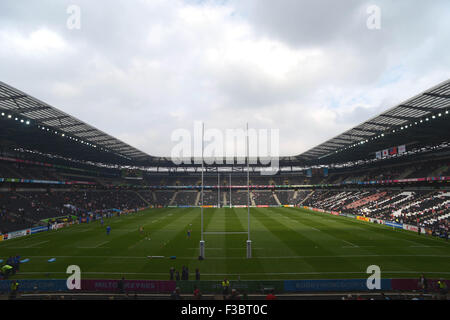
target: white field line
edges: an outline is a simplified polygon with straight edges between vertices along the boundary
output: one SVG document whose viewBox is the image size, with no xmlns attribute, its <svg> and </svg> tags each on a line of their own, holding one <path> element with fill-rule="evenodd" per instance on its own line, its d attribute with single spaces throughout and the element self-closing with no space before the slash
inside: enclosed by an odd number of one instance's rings
<svg viewBox="0 0 450 320">
<path fill-rule="evenodd" d="M 342 248 L 372 248 L 377 246 L 342 246 Z"/>
<path fill-rule="evenodd" d="M 246 247 L 238 248 L 211 248 L 205 247 L 206 250 L 246 250 Z M 257 250 L 262 250 L 266 248 L 257 248 L 253 247 L 252 249 Z M 186 249 L 193 250 L 199 250 L 198 246 L 197 248 L 188 248 Z"/>
<path fill-rule="evenodd" d="M 241 232 L 229 232 L 226 231 L 222 232 L 205 232 L 202 234 L 218 235 L 235 234 L 247 234 L 249 233 L 245 231 Z"/>
<path fill-rule="evenodd" d="M 443 248 L 444 247 L 446 246 L 439 245 L 441 246 L 437 245 L 413 245 L 415 246 L 411 246 L 409 247 L 424 248 L 439 247 Z"/>
<path fill-rule="evenodd" d="M 382 254 L 371 254 L 369 255 L 343 255 L 321 256 L 283 256 L 261 257 L 254 257 L 254 259 L 324 259 L 347 258 L 353 258 L 376 257 L 427 257 L 450 258 L 450 255 L 415 255 L 411 254 L 407 255 L 398 255 L 392 254 L 388 255 Z M 29 258 L 45 258 L 49 257 L 60 258 L 86 258 L 90 259 L 94 258 L 105 259 L 149 259 L 145 256 L 82 256 L 31 256 L 30 254 Z M 240 259 L 245 260 L 248 258 L 242 257 L 210 257 L 209 259 L 225 260 L 228 259 Z M 177 257 L 177 259 L 194 259 L 191 257 Z"/>
<path fill-rule="evenodd" d="M 22 247 L 18 246 L 19 247 L 10 247 L 8 248 L 15 249 L 27 249 L 31 247 Z M 36 249 L 40 249 L 44 247 L 32 247 L 32 248 Z"/>
<path fill-rule="evenodd" d="M 246 276 L 277 275 L 300 275 L 333 274 L 368 274 L 364 271 L 343 271 L 339 272 L 291 272 L 279 273 L 275 272 L 273 273 L 269 272 L 265 273 L 241 273 L 237 274 L 229 273 L 202 273 L 203 276 Z M 450 274 L 450 272 L 428 271 L 411 271 L 383 271 L 384 273 L 393 274 L 415 274 L 419 273 L 436 274 Z M 83 274 L 109 274 L 116 275 L 114 274 L 135 275 L 167 275 L 167 273 L 137 273 L 115 272 L 83 272 Z M 66 274 L 66 272 L 51 272 L 45 271 L 43 272 L 21 272 L 21 274 L 42 274 L 46 273 L 59 274 Z"/>
<path fill-rule="evenodd" d="M 95 246 L 83 247 L 78 246 L 77 248 L 82 249 L 87 249 L 98 248 L 105 244 L 109 242 L 110 241 L 107 241 L 103 242 Z"/>
<path fill-rule="evenodd" d="M 358 248 L 356 247 L 360 247 L 359 246 L 352 243 L 348 241 L 342 239 L 340 240 L 352 246 L 353 247 Z"/>
<path fill-rule="evenodd" d="M 36 239 L 52 235 L 51 231 L 49 232 L 43 232 L 38 234 L 34 234 L 29 236 L 24 236 L 24 237 L 7 240 L 0 242 L 0 248 L 6 248 L 11 247 L 15 245 L 20 245 L 25 244 Z"/>
<path fill-rule="evenodd" d="M 8 248 L 15 249 L 19 249 L 36 248 L 43 248 L 39 246 L 38 245 L 46 243 L 50 241 L 51 240 L 45 240 L 47 241 L 43 241 L 36 243 L 31 244 L 27 246 L 9 246 Z"/>
<path fill-rule="evenodd" d="M 28 248 L 34 247 L 38 245 L 40 245 L 51 241 L 49 240 L 44 240 L 46 241 L 42 241 L 34 244 L 29 245 Z"/>
</svg>

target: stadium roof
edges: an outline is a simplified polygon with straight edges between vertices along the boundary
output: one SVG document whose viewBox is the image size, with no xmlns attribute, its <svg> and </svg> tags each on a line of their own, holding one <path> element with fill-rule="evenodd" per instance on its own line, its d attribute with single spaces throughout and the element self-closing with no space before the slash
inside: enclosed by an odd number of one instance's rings
<svg viewBox="0 0 450 320">
<path fill-rule="evenodd" d="M 33 121 L 37 124 L 43 127 L 51 128 L 70 137 L 104 150 L 115 153 L 130 160 L 141 161 L 150 157 L 149 155 L 129 145 L 78 119 L 31 96 L 0 81 L 0 111 L 4 110 L 12 113 L 16 116 L 20 116 Z"/>
<path fill-rule="evenodd" d="M 157 157 L 151 156 L 31 96 L 0 81 L 0 112 L 6 116 L 0 118 L 1 123 L 0 140 L 1 144 L 52 154 L 57 154 L 69 158 L 108 164 L 144 167 L 189 168 L 202 167 L 193 158 L 187 163 L 176 165 L 170 157 Z M 450 131 L 448 125 L 450 106 L 450 79 L 420 94 L 297 156 L 280 157 L 279 162 L 280 167 L 299 167 L 340 163 L 373 157 L 373 152 L 392 146 L 404 144 L 412 148 L 443 141 L 450 142 Z M 210 167 L 230 167 L 229 163 L 225 160 L 224 163 L 213 163 Z M 14 125 L 18 122 L 31 120 L 31 125 L 25 127 Z M 232 168 L 243 166 L 234 158 Z M 18 121 L 9 121 L 5 118 L 10 114 Z M 260 163 L 251 166 L 267 166 Z M 439 112 L 446 115 L 441 118 Z M 432 121 L 424 121 L 433 118 L 437 118 Z M 69 139 L 61 139 L 62 135 Z M 417 124 L 411 128 L 411 124 Z M 404 126 L 407 130 L 401 130 Z"/>
<path fill-rule="evenodd" d="M 300 160 L 302 158 L 308 161 L 316 160 L 353 147 L 359 144 L 363 144 L 379 137 L 409 123 L 413 123 L 429 117 L 437 112 L 450 109 L 450 79 L 435 86 L 376 116 L 313 148 L 297 156 Z"/>
</svg>

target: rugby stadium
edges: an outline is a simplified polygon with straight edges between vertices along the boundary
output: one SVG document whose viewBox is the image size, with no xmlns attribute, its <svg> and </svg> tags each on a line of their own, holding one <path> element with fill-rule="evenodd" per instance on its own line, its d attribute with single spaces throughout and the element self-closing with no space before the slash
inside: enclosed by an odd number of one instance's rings
<svg viewBox="0 0 450 320">
<path fill-rule="evenodd" d="M 211 296 L 221 293 L 223 279 L 230 281 L 233 289 L 262 295 L 269 289 L 281 294 L 367 291 L 368 266 L 378 266 L 381 273 L 381 292 L 420 291 L 418 280 L 422 275 L 428 278 L 430 295 L 438 282 L 450 278 L 450 249 L 448 241 L 448 225 L 450 216 L 449 157 L 450 81 L 445 81 L 297 156 L 279 158 L 279 173 L 267 176 L 260 173 L 264 166 L 259 163 L 221 163 L 174 164 L 170 159 L 151 156 L 5 83 L 0 83 L 1 158 L 1 232 L 0 253 L 2 265 L 14 265 L 14 270 L 3 272 L 2 290 L 8 291 L 11 279 L 20 281 L 23 292 L 66 292 L 67 266 L 78 265 L 82 275 L 80 292 L 117 292 L 119 281 L 126 281 L 125 291 L 167 296 L 178 286 L 184 295 L 193 292 L 195 286 Z M 251 238 L 250 250 L 246 245 Z"/>
<path fill-rule="evenodd" d="M 414 302 L 424 299 L 436 305 L 450 301 L 450 54 L 450 1 L 328 0 L 143 0 L 122 1 L 54 0 L 28 1 L 1 0 L 0 5 L 0 303 L 16 317 L 56 316 L 105 317 L 108 311 L 128 317 L 163 317 L 169 319 L 233 318 L 284 319 L 290 311 L 294 317 L 323 316 L 375 315 L 405 318 L 417 308 L 429 313 L 441 310 Z M 67 306 L 60 311 L 44 305 L 46 300 L 92 302 L 93 308 Z M 393 308 L 397 314 L 375 306 L 401 300 L 402 306 Z M 354 305 L 363 306 L 363 312 L 357 312 Z"/>
</svg>

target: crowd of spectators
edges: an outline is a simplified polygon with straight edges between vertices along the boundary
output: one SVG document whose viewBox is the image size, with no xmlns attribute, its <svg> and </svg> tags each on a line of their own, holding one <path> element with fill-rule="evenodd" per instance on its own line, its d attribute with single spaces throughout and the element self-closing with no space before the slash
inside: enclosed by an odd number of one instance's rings
<svg viewBox="0 0 450 320">
<path fill-rule="evenodd" d="M 133 191 L 125 190 L 91 190 L 69 191 L 59 191 L 39 190 L 41 191 L 11 192 L 0 192 L 0 233 L 18 230 L 38 225 L 40 221 L 44 219 L 70 215 L 77 216 L 88 213 L 93 213 L 110 209 L 125 210 L 131 210 L 148 206 L 148 202 L 146 202 Z"/>
<path fill-rule="evenodd" d="M 411 191 L 395 190 L 350 190 L 346 191 L 336 190 L 316 190 L 304 203 L 304 205 L 325 210 L 358 215 L 413 225 L 434 230 L 437 234 L 448 231 L 450 219 L 450 192 L 429 190 L 415 190 Z"/>
</svg>

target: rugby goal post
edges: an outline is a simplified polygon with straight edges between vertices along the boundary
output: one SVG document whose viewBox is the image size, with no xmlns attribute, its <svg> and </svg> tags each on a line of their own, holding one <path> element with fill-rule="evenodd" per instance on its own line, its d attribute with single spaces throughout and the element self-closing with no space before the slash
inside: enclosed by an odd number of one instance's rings
<svg viewBox="0 0 450 320">
<path fill-rule="evenodd" d="M 204 213 L 203 211 L 204 205 L 204 123 L 202 123 L 202 155 L 201 159 L 202 161 L 201 184 L 201 239 L 199 243 L 199 259 L 204 260 L 205 258 L 205 244 L 204 235 L 211 234 L 247 234 L 246 249 L 246 258 L 248 259 L 252 258 L 252 242 L 250 238 L 250 203 L 249 180 L 249 141 L 248 122 L 246 128 L 246 138 L 247 160 L 247 217 L 248 223 L 246 232 L 204 232 L 204 221 L 203 217 Z M 230 209 L 231 207 L 231 173 L 230 175 Z M 218 203 L 220 203 L 220 193 L 218 193 Z M 220 187 L 220 181 L 217 186 Z"/>
</svg>

